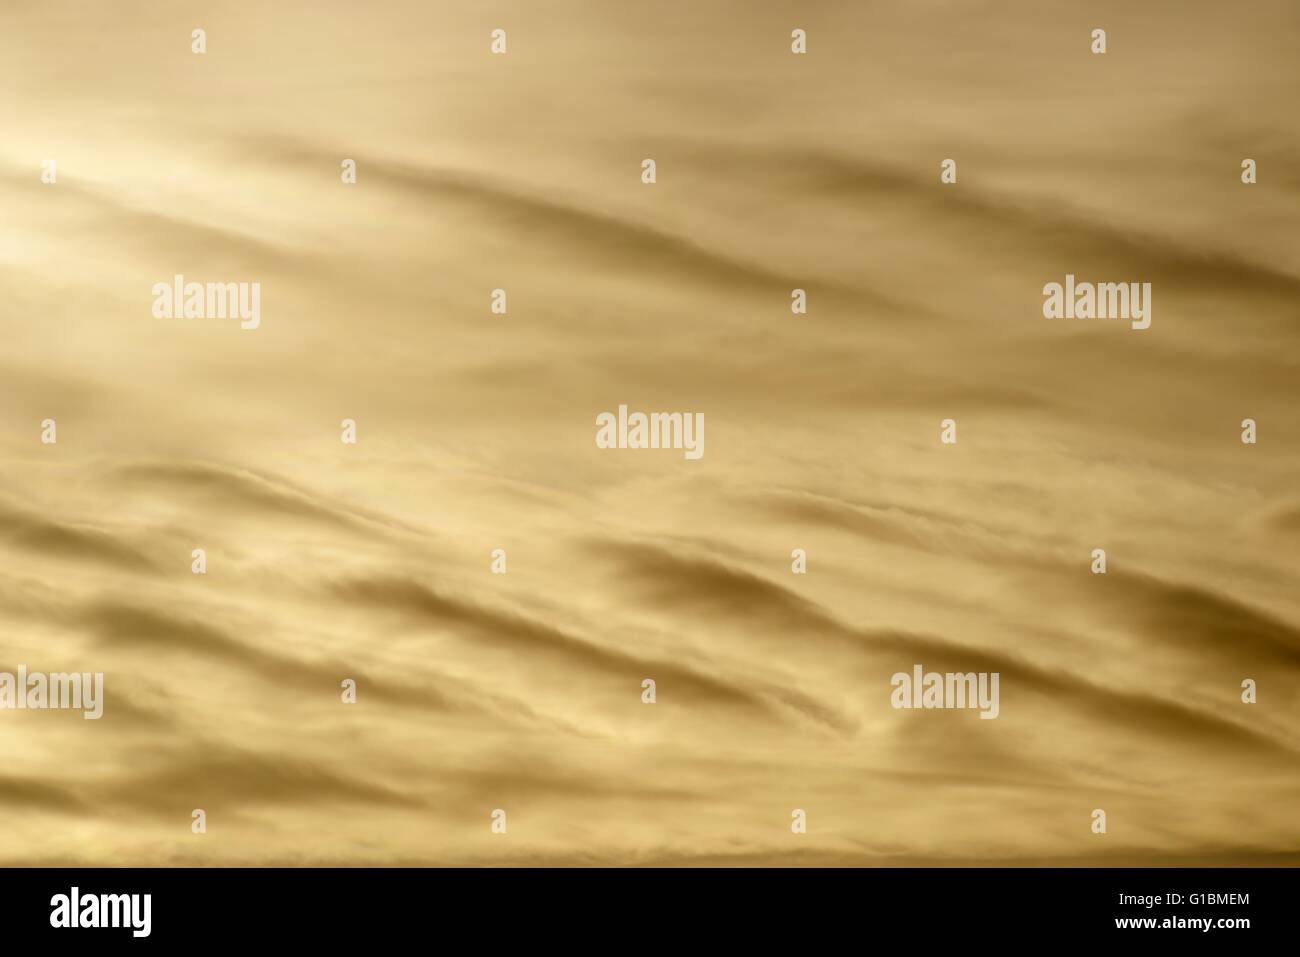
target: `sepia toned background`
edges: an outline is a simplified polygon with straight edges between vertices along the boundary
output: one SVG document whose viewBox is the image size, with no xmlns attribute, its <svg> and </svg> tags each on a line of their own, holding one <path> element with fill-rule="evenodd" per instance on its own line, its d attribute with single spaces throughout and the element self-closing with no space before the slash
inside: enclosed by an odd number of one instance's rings
<svg viewBox="0 0 1300 957">
<path fill-rule="evenodd" d="M 516 864 L 1295 863 L 1300 860 L 1300 242 L 1300 10 L 1294 3 L 662 2 L 7 2 L 0 21 L 0 669 L 105 671 L 106 714 L 0 711 L 0 862 L 12 864 Z M 889 708 L 889 675 L 914 665 L 1001 673 L 1001 716 Z M 1082 281 L 1152 282 L 1152 328 L 1043 319 L 1041 287 L 1070 271 Z M 595 414 L 618 407 L 705 413 L 705 456 L 596 449 Z M 262 283 L 262 327 L 151 316 L 152 284 L 186 279 Z M 507 29 L 509 54 L 489 54 L 489 31 Z M 490 290 L 508 291 L 508 316 L 489 314 Z M 1089 574 L 1091 549 L 1107 549 L 1109 573 Z M 58 445 L 39 443 L 41 419 L 57 419 Z M 942 159 L 958 161 L 958 184 L 939 185 Z M 793 28 L 808 30 L 808 55 L 789 53 Z M 1107 29 L 1109 53 L 1089 53 L 1092 28 Z M 939 444 L 943 418 L 958 420 L 958 444 Z M 489 833 L 492 809 L 508 811 L 508 835 Z M 1258 185 L 1239 182 L 1244 157 L 1259 162 Z M 794 287 L 808 290 L 808 315 L 790 314 Z M 493 548 L 507 550 L 509 574 L 489 573 Z M 808 550 L 808 574 L 791 574 L 791 549 Z M 1244 417 L 1258 420 L 1258 445 L 1240 443 Z M 357 420 L 359 443 L 340 443 L 341 419 Z M 658 184 L 640 183 L 641 159 L 657 160 Z M 207 811 L 208 834 L 190 834 L 191 809 Z M 339 182 L 342 159 L 358 161 L 357 185 Z M 791 809 L 807 810 L 808 834 L 791 834 Z M 345 677 L 358 680 L 358 704 L 339 702 Z M 1240 703 L 1246 677 L 1259 682 L 1259 704 Z M 1108 812 L 1108 834 L 1090 833 L 1092 809 Z M 57 185 L 40 183 L 42 160 L 58 161 Z M 189 52 L 193 28 L 207 30 L 207 54 Z M 208 574 L 189 573 L 196 547 L 207 549 Z"/>
</svg>

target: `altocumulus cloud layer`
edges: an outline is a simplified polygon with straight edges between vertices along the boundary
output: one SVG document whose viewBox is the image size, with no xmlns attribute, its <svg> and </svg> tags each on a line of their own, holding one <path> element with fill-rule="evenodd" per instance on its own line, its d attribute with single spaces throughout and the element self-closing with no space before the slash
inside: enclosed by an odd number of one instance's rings
<svg viewBox="0 0 1300 957">
<path fill-rule="evenodd" d="M 0 147 L 0 278 L 5 336 L 0 355 L 0 669 L 104 671 L 105 715 L 0 710 L 0 858 L 9 863 L 579 863 L 1280 862 L 1300 859 L 1300 511 L 1295 226 L 1300 214 L 1295 5 L 1010 3 L 991 11 L 966 4 L 584 3 L 554 4 L 280 3 L 250 15 L 242 4 L 8 3 L 0 16 L 6 135 Z M 1065 276 L 1153 283 L 1153 326 L 1044 320 L 1041 289 Z M 706 413 L 706 455 L 596 449 L 594 415 L 618 406 Z M 261 327 L 152 317 L 150 287 L 174 276 L 262 284 Z M 913 667 L 1001 674 L 1001 715 L 890 709 L 890 676 Z M 508 315 L 488 312 L 492 288 L 509 290 Z M 489 54 L 489 31 L 507 29 L 509 54 Z M 1241 158 L 1258 160 L 1259 184 L 1240 184 Z M 508 835 L 489 833 L 492 808 L 509 811 Z M 1107 549 L 1108 574 L 1089 574 L 1091 549 Z M 1093 57 L 1087 36 L 1100 25 L 1111 49 Z M 790 54 L 792 28 L 808 31 L 808 55 Z M 938 183 L 945 157 L 959 161 L 958 184 Z M 808 575 L 791 575 L 791 549 L 808 551 Z M 958 420 L 959 443 L 939 443 L 942 419 Z M 493 548 L 507 550 L 509 574 L 488 572 Z M 808 315 L 790 314 L 794 287 L 808 290 Z M 1240 443 L 1244 417 L 1259 422 L 1259 444 Z M 207 811 L 208 834 L 190 834 L 191 809 Z M 207 575 L 189 573 L 193 548 L 207 550 Z M 791 809 L 807 810 L 808 834 L 791 834 Z M 39 443 L 44 418 L 58 421 L 58 444 Z M 357 421 L 357 445 L 338 441 L 343 418 Z M 342 159 L 357 160 L 357 184 L 339 182 Z M 1108 834 L 1090 832 L 1092 809 L 1107 810 Z M 1259 682 L 1258 705 L 1239 700 L 1246 677 Z M 358 681 L 358 704 L 338 700 L 346 677 Z M 639 182 L 645 157 L 659 164 L 654 187 Z M 58 184 L 40 183 L 44 159 L 58 161 Z M 208 52 L 190 53 L 194 28 L 207 30 Z M 657 681 L 657 703 L 641 704 L 642 679 Z"/>
</svg>

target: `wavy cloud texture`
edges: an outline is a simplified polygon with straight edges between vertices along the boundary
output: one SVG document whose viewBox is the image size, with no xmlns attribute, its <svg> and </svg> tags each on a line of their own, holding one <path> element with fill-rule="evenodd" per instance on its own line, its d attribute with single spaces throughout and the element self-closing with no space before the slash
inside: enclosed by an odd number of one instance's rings
<svg viewBox="0 0 1300 957">
<path fill-rule="evenodd" d="M 1294 4 L 1132 3 L 959 3 L 657 3 L 351 4 L 299 1 L 247 12 L 240 3 L 7 3 L 0 12 L 0 79 L 11 92 L 0 151 L 0 267 L 5 335 L 0 351 L 0 669 L 105 671 L 105 715 L 0 710 L 0 861 L 27 864 L 1294 864 L 1300 861 L 1300 541 L 1296 221 L 1300 221 Z M 1153 327 L 1043 320 L 1041 287 L 1070 271 L 1084 280 L 1152 282 Z M 707 454 L 602 451 L 593 445 L 595 414 L 618 407 L 705 412 Z M 262 328 L 151 316 L 151 285 L 180 273 L 193 280 L 261 282 Z M 1001 717 L 890 708 L 890 676 L 913 667 L 1001 674 Z M 1112 52 L 1089 55 L 1088 32 L 1105 24 Z M 808 30 L 810 54 L 788 53 L 792 27 Z M 494 27 L 508 29 L 509 55 L 488 54 Z M 488 312 L 491 289 L 508 289 L 508 315 Z M 1108 550 L 1108 575 L 1088 573 L 1092 548 Z M 1237 180 L 1245 156 L 1260 163 L 1256 187 Z M 938 443 L 943 418 L 959 421 L 958 445 Z M 1238 441 L 1244 417 L 1260 423 L 1257 446 Z M 792 288 L 808 290 L 808 315 L 789 312 Z M 937 182 L 946 157 L 958 159 L 958 185 Z M 39 443 L 42 419 L 58 420 L 58 445 Z M 508 835 L 489 833 L 492 809 L 508 810 Z M 791 574 L 791 549 L 807 549 L 808 575 Z M 659 163 L 653 189 L 638 181 L 644 157 Z M 210 51 L 190 53 L 190 30 L 203 25 Z M 808 834 L 790 834 L 791 809 L 807 810 Z M 191 809 L 207 811 L 208 834 L 190 834 Z M 1106 836 L 1089 832 L 1092 808 L 1108 812 Z M 358 422 L 356 446 L 338 441 L 343 418 Z M 1259 704 L 1240 702 L 1242 679 L 1258 681 Z M 494 548 L 508 552 L 508 575 L 488 571 Z M 358 682 L 357 705 L 339 702 L 342 679 Z M 58 184 L 39 182 L 43 159 L 58 161 Z M 339 182 L 343 159 L 357 160 L 357 185 Z M 202 547 L 209 573 L 190 574 L 191 550 Z M 657 704 L 641 704 L 642 679 L 657 681 Z"/>
</svg>

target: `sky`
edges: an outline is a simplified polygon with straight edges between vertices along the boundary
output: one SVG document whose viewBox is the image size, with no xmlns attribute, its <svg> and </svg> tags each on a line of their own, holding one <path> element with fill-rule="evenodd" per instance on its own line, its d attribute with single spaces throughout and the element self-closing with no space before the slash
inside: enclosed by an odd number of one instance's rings
<svg viewBox="0 0 1300 957">
<path fill-rule="evenodd" d="M 0 862 L 8 864 L 1294 864 L 1300 861 L 1300 358 L 1298 8 L 1292 3 L 665 2 L 87 3 L 9 1 L 0 14 L 0 671 L 104 672 L 104 713 L 0 709 Z M 1000 713 L 893 708 L 891 676 L 913 670 L 1000 675 Z M 704 414 L 705 451 L 598 448 L 596 416 L 619 409 Z M 1151 324 L 1043 317 L 1044 284 L 1150 282 Z M 155 284 L 258 282 L 261 323 L 155 316 Z"/>
</svg>

